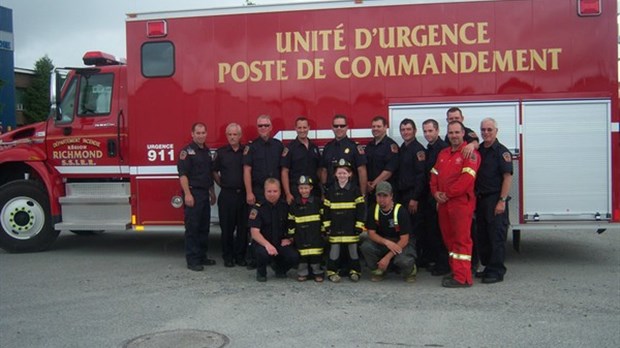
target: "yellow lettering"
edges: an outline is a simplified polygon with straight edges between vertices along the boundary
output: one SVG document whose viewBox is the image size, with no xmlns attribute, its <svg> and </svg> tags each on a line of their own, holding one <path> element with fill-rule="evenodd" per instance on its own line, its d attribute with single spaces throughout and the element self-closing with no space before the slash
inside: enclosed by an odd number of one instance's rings
<svg viewBox="0 0 620 348">
<path fill-rule="evenodd" d="M 422 74 L 426 75 L 428 70 L 431 70 L 431 73 L 435 75 L 435 74 L 439 74 L 439 70 L 438 69 L 437 64 L 433 55 L 433 54 L 428 53 L 426 56 L 423 68 L 422 69 Z"/>
<path fill-rule="evenodd" d="M 363 28 L 357 28 L 355 31 L 355 49 L 361 50 L 362 49 L 366 49 L 371 45 L 372 41 L 372 34 L 370 30 Z"/>
<path fill-rule="evenodd" d="M 342 65 L 345 61 L 348 65 L 349 61 L 349 57 L 344 56 L 346 57 L 341 57 L 336 60 L 334 68 L 335 68 L 335 72 L 338 77 L 343 79 L 347 79 L 351 77 L 351 73 L 349 72 L 343 72 Z"/>
</svg>

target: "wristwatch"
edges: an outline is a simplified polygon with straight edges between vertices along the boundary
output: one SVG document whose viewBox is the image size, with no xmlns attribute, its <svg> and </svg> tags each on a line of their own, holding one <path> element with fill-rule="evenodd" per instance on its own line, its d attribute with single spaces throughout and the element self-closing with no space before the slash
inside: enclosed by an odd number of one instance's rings
<svg viewBox="0 0 620 348">
<path fill-rule="evenodd" d="M 510 196 L 505 196 L 507 197 L 500 197 L 500 201 L 505 202 L 509 201 L 510 200 Z"/>
</svg>

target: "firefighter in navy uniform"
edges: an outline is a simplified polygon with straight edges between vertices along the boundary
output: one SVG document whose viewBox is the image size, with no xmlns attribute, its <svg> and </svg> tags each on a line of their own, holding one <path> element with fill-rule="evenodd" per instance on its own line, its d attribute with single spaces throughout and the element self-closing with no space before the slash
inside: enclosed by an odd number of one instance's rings
<svg viewBox="0 0 620 348">
<path fill-rule="evenodd" d="M 299 179 L 302 175 L 312 179 L 313 183 L 318 183 L 318 170 L 321 157 L 318 147 L 308 138 L 309 127 L 307 118 L 303 117 L 298 117 L 295 122 L 297 138 L 290 143 L 284 148 L 280 162 L 281 166 L 281 173 L 283 189 L 285 194 L 287 203 L 292 204 L 295 198 L 299 197 L 297 186 Z M 313 187 L 313 195 L 320 197 L 320 190 L 318 186 Z"/>
<path fill-rule="evenodd" d="M 250 208 L 255 203 L 264 200 L 264 184 L 266 179 L 271 178 L 280 179 L 280 160 L 283 149 L 283 145 L 279 140 L 275 139 L 271 136 L 272 126 L 270 115 L 260 115 L 257 119 L 257 131 L 259 136 L 254 141 L 249 143 L 244 149 L 243 156 L 243 178 L 246 195 L 246 202 Z M 248 248 L 247 257 L 247 268 L 252 269 L 256 267 L 254 248 Z"/>
<path fill-rule="evenodd" d="M 267 178 L 273 178 L 280 179 L 280 159 L 284 146 L 280 141 L 271 137 L 272 125 L 271 119 L 269 115 L 260 115 L 257 120 L 257 125 L 259 137 L 245 147 L 244 152 L 244 184 L 246 191 L 246 200 L 247 204 L 252 205 L 259 201 L 264 199 L 263 192 L 264 183 Z"/>
<path fill-rule="evenodd" d="M 188 269 L 195 271 L 200 271 L 204 269 L 203 265 L 215 265 L 215 260 L 207 258 L 208 240 L 210 229 L 211 205 L 215 204 L 216 199 L 214 191 L 212 175 L 212 159 L 209 149 L 205 143 L 207 134 L 206 125 L 199 122 L 192 125 L 192 142 L 182 149 L 179 156 L 178 167 L 179 178 L 184 197 L 185 247 L 186 260 Z"/>
<path fill-rule="evenodd" d="M 269 178 L 265 181 L 264 190 L 265 199 L 260 202 L 255 204 L 250 211 L 249 218 L 249 225 L 252 238 L 252 242 L 256 257 L 257 281 L 263 282 L 267 280 L 267 265 L 271 263 L 277 278 L 286 278 L 287 271 L 299 262 L 299 254 L 292 245 L 293 241 L 288 235 L 288 205 L 281 198 L 281 184 L 277 179 Z"/>
<path fill-rule="evenodd" d="M 415 282 L 417 269 L 415 263 L 416 254 L 415 247 L 415 233 L 412 229 L 409 215 L 404 206 L 393 201 L 393 188 L 388 182 L 379 182 L 376 188 L 376 198 L 377 202 L 369 211 L 366 226 L 368 230 L 368 239 L 364 241 L 360 249 L 372 273 L 371 281 L 381 281 L 390 263 L 396 267 L 406 282 Z"/>
<path fill-rule="evenodd" d="M 218 208 L 220 224 L 222 232 L 222 254 L 225 267 L 232 267 L 236 264 L 240 266 L 246 266 L 245 260 L 248 235 L 247 230 L 247 221 L 248 211 L 243 180 L 243 155 L 244 145 L 240 144 L 242 133 L 240 125 L 231 122 L 226 128 L 226 136 L 229 144 L 218 149 L 215 154 L 213 169 L 213 175 L 214 179 L 221 189 L 218 199 Z"/>
<path fill-rule="evenodd" d="M 324 147 L 320 165 L 321 169 L 321 183 L 323 186 L 323 190 L 332 186 L 335 181 L 335 170 L 338 162 L 341 158 L 350 163 L 354 175 L 353 180 L 356 186 L 358 186 L 364 196 L 367 188 L 367 172 L 365 152 L 362 146 L 357 144 L 347 137 L 347 118 L 343 115 L 335 115 L 332 121 L 333 131 L 335 135 L 335 139 L 331 141 Z"/>
<path fill-rule="evenodd" d="M 509 222 L 508 207 L 509 194 L 512 181 L 513 171 L 512 156 L 508 149 L 496 139 L 498 130 L 496 121 L 491 118 L 484 118 L 481 123 L 481 133 L 484 141 L 479 150 L 482 159 L 476 180 L 477 205 L 476 212 L 478 247 L 481 264 L 485 266 L 484 271 L 475 275 L 481 277 L 483 283 L 489 284 L 503 281 L 506 270 L 504 263 L 505 255 L 505 246 Z"/>
<path fill-rule="evenodd" d="M 403 140 L 399 153 L 399 168 L 397 184 L 398 190 L 398 200 L 410 215 L 412 231 L 416 233 L 416 250 L 420 266 L 426 266 L 430 260 L 430 255 L 428 255 L 428 249 L 427 236 L 421 228 L 423 221 L 423 217 L 422 213 L 426 206 L 425 197 L 428 190 L 426 164 L 426 156 L 424 148 L 416 139 L 416 133 L 417 129 L 414 121 L 407 118 L 402 120 L 399 126 L 400 133 Z"/>
<path fill-rule="evenodd" d="M 316 282 L 323 282 L 323 273 L 321 266 L 323 251 L 322 222 L 323 208 L 320 199 L 312 194 L 313 186 L 312 178 L 301 175 L 297 181 L 298 195 L 290 207 L 288 216 L 289 222 L 289 234 L 293 239 L 296 247 L 300 255 L 300 260 L 298 268 L 298 281 L 306 281 L 310 275 L 311 270 L 312 276 Z"/>
<path fill-rule="evenodd" d="M 358 249 L 359 236 L 364 228 L 365 204 L 364 198 L 356 184 L 351 181 L 353 171 L 350 163 L 342 158 L 335 167 L 336 182 L 327 190 L 324 201 L 324 219 L 323 223 L 327 232 L 330 249 L 327 265 L 327 276 L 331 282 L 340 282 L 340 273 L 347 274 L 352 281 L 356 282 L 360 279 L 361 271 Z M 349 256 L 342 261 L 340 257 Z"/>
<path fill-rule="evenodd" d="M 372 121 L 371 125 L 372 129 L 373 140 L 368 143 L 364 151 L 366 156 L 367 161 L 368 185 L 367 189 L 368 197 L 368 204 L 370 205 L 375 202 L 375 198 L 374 191 L 376 186 L 379 182 L 386 181 L 392 184 L 396 183 L 396 178 L 395 174 L 399 166 L 399 148 L 396 142 L 387 135 L 387 120 L 381 116 L 376 116 Z"/>
<path fill-rule="evenodd" d="M 425 184 L 426 188 L 425 195 L 425 199 L 427 204 L 423 205 L 422 213 L 423 215 L 423 224 L 422 228 L 427 239 L 427 255 L 432 263 L 434 263 L 431 267 L 427 268 L 433 276 L 442 276 L 448 274 L 450 271 L 448 260 L 448 253 L 440 231 L 437 210 L 437 203 L 429 190 L 430 180 L 430 176 L 427 175 Z M 449 146 L 439 135 L 439 125 L 437 121 L 433 119 L 428 119 L 423 122 L 423 130 L 424 136 L 428 143 L 425 151 L 426 155 L 426 160 L 425 173 L 430 173 L 436 161 L 440 151 Z"/>
</svg>

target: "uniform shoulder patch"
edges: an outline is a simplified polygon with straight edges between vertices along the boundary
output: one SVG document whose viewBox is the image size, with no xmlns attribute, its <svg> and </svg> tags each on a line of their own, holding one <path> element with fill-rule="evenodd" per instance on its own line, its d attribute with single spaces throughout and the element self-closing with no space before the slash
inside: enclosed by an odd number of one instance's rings
<svg viewBox="0 0 620 348">
<path fill-rule="evenodd" d="M 282 152 L 282 156 L 281 154 L 282 157 L 286 157 L 289 152 L 289 151 L 288 147 L 285 147 Z"/>
<path fill-rule="evenodd" d="M 248 154 L 250 149 L 249 145 L 247 146 L 245 146 L 243 151 L 243 155 L 247 155 Z"/>
<path fill-rule="evenodd" d="M 476 162 L 478 158 L 477 157 L 476 153 L 474 152 L 472 152 L 469 159 L 474 162 Z"/>
<path fill-rule="evenodd" d="M 179 157 L 181 160 L 185 160 L 187 156 L 187 151 L 183 150 L 180 153 Z"/>
<path fill-rule="evenodd" d="M 416 154 L 418 161 L 425 161 L 426 159 L 426 155 L 425 151 L 421 150 L 422 151 L 418 151 Z"/>
<path fill-rule="evenodd" d="M 357 148 L 357 149 L 359 153 L 359 154 L 364 155 L 365 153 L 364 147 L 362 145 L 358 145 Z"/>
<path fill-rule="evenodd" d="M 258 210 L 255 208 L 254 208 L 250 211 L 249 218 L 251 220 L 255 220 L 258 214 Z"/>
<path fill-rule="evenodd" d="M 510 153 L 508 152 L 504 152 L 502 155 L 503 159 L 507 162 L 511 162 L 512 161 L 512 157 Z"/>
<path fill-rule="evenodd" d="M 392 153 L 397 153 L 399 152 L 398 145 L 396 144 L 391 144 L 390 148 Z"/>
</svg>

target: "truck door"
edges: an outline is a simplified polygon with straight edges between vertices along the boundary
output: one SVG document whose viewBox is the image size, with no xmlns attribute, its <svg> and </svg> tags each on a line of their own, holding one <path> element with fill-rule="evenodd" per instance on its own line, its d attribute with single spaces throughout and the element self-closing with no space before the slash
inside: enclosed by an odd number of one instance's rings
<svg viewBox="0 0 620 348">
<path fill-rule="evenodd" d="M 47 148 L 48 156 L 51 162 L 60 173 L 69 176 L 90 177 L 113 176 L 127 173 L 128 169 L 121 165 L 121 160 L 119 154 L 119 140 L 120 136 L 118 127 L 119 91 L 118 74 L 112 69 L 103 72 L 98 69 L 84 69 L 70 75 L 67 81 L 68 85 L 60 105 L 61 116 L 48 124 L 47 134 L 49 141 Z"/>
<path fill-rule="evenodd" d="M 611 102 L 607 100 L 568 100 L 566 101 L 535 101 L 523 103 L 523 216 L 525 221 L 603 221 L 611 219 Z"/>
</svg>

